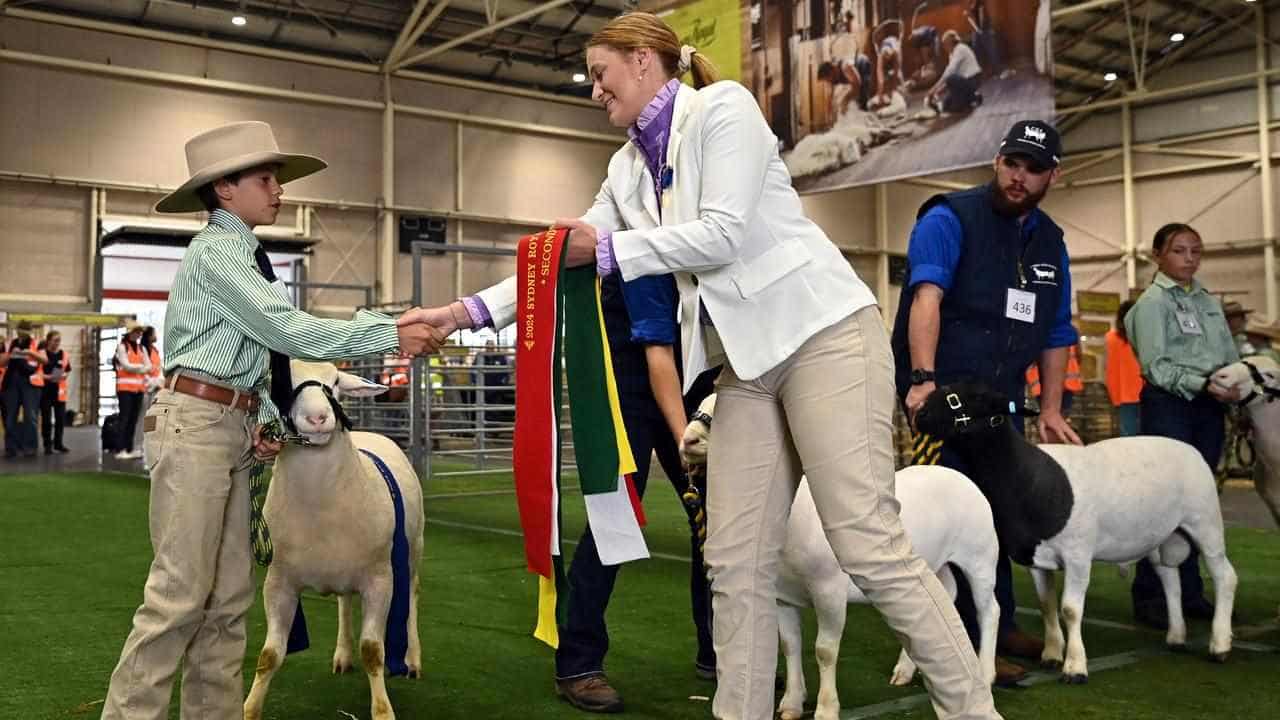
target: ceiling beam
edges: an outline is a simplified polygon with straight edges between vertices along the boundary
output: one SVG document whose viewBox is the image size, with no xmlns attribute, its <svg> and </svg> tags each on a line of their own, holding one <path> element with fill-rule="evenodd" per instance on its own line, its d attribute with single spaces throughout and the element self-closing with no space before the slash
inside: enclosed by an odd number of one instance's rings
<svg viewBox="0 0 1280 720">
<path fill-rule="evenodd" d="M 1096 70 L 1091 70 L 1061 61 L 1055 60 L 1054 64 L 1057 69 L 1055 80 L 1060 80 L 1067 78 L 1085 84 L 1093 85 L 1100 89 L 1108 84 Z"/>
<path fill-rule="evenodd" d="M 1052 11 L 1051 16 L 1052 20 L 1057 20 L 1063 17 L 1082 12 L 1096 10 L 1123 3 L 1126 0 L 1089 0 L 1089 1 L 1063 7 Z"/>
<path fill-rule="evenodd" d="M 361 73 L 380 73 L 384 70 L 378 65 L 318 52 L 314 49 L 287 45 L 271 46 L 215 33 L 204 35 L 195 34 L 188 28 L 139 27 L 117 19 L 107 20 L 86 16 L 25 9 L 11 5 L 3 10 L 3 16 L 118 35 L 237 53 L 254 57 L 262 57 Z M 550 89 L 560 86 L 521 81 L 508 84 L 485 83 L 479 75 L 458 71 L 441 72 L 404 70 L 393 72 L 395 76 L 418 81 L 598 109 L 599 105 L 583 98 L 552 93 Z"/>
<path fill-rule="evenodd" d="M 392 49 L 384 65 L 389 68 L 394 66 L 410 48 L 415 47 L 422 36 L 436 21 L 449 5 L 451 0 L 439 0 L 432 10 L 405 39 Z"/>
<path fill-rule="evenodd" d="M 386 56 L 386 64 L 389 66 L 392 61 L 397 57 L 407 38 L 415 31 L 418 21 L 430 0 L 416 0 L 415 5 L 408 18 L 402 27 Z"/>
<path fill-rule="evenodd" d="M 486 37 L 509 26 L 523 21 L 552 9 L 568 4 L 572 0 L 549 0 L 534 7 L 488 26 L 444 42 L 416 55 L 400 61 L 393 65 L 394 69 L 399 70 L 421 62 L 429 58 L 453 48 L 480 38 Z"/>
<path fill-rule="evenodd" d="M 1169 53 L 1148 68 L 1148 77 L 1152 77 L 1174 64 L 1185 56 L 1213 43 L 1233 31 L 1243 23 L 1253 17 L 1254 12 L 1252 8 L 1248 8 L 1226 22 L 1223 22 L 1209 30 L 1184 42 L 1180 47 Z M 1108 100 L 1126 92 L 1125 84 L 1117 82 L 1112 87 L 1105 89 L 1086 100 L 1083 106 L 1089 106 L 1087 110 L 1078 106 L 1059 109 L 1059 132 L 1064 134 L 1084 121 L 1094 110 L 1094 106 L 1103 107 L 1119 104 L 1123 99 L 1114 101 Z M 1065 122 L 1061 122 L 1062 114 L 1072 114 Z M 1163 91 L 1152 93 L 1140 93 L 1144 95 L 1161 95 Z M 1107 103 L 1102 106 L 1097 103 Z"/>
</svg>

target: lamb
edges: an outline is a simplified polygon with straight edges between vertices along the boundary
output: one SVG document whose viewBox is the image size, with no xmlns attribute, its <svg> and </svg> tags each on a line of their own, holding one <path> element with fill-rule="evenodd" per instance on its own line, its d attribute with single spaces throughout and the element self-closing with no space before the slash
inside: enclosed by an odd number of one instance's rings
<svg viewBox="0 0 1280 720">
<path fill-rule="evenodd" d="M 267 634 L 244 710 L 245 720 L 260 720 L 269 683 L 283 662 L 287 637 L 302 588 L 338 594 L 339 626 L 332 666 L 336 674 L 352 669 L 351 607 L 354 594 L 362 600 L 361 659 L 370 684 L 373 720 L 395 720 L 386 690 L 384 667 L 399 665 L 400 658 L 387 658 L 384 639 L 393 596 L 392 552 L 397 518 L 388 480 L 366 452 L 378 457 L 396 483 L 403 502 L 403 532 L 408 544 L 409 588 L 407 623 L 407 650 L 403 659 L 409 678 L 421 675 L 421 652 L 417 625 L 418 565 L 422 554 L 424 521 L 421 486 L 410 461 L 393 441 L 374 433 L 352 432 L 335 396 L 372 397 L 389 388 L 337 370 L 332 364 L 295 361 L 291 365 L 295 396 L 289 416 L 308 446 L 286 445 L 276 460 L 264 511 L 275 553 L 263 587 Z"/>
<path fill-rule="evenodd" d="M 1249 417 L 1253 428 L 1253 441 L 1258 455 L 1254 470 L 1255 489 L 1271 511 L 1276 521 L 1280 525 L 1280 401 L 1280 368 L 1274 360 L 1265 356 L 1253 356 L 1224 367 L 1212 375 L 1212 382 L 1222 387 L 1239 389 L 1244 400 L 1240 403 Z"/>
<path fill-rule="evenodd" d="M 847 603 L 868 604 L 867 600 L 841 568 L 825 536 L 806 479 L 801 479 L 791 508 L 778 587 L 779 634 L 786 663 L 786 691 L 778 707 L 783 720 L 800 719 L 807 694 L 802 668 L 801 607 L 815 607 L 818 623 L 816 651 L 821 676 L 815 719 L 835 720 L 840 710 L 835 674 L 839 647 L 845 624 Z M 995 649 L 999 610 L 994 597 L 995 572 L 998 544 L 988 503 L 972 482 L 959 472 L 939 466 L 913 466 L 896 473 L 896 495 L 901 504 L 901 520 L 914 548 L 935 572 L 953 598 L 957 590 L 949 563 L 959 568 L 970 582 L 980 621 L 980 663 L 988 683 L 995 680 Z M 705 399 L 686 430 L 681 445 L 682 456 L 693 468 L 705 465 L 715 394 Z M 910 682 L 917 668 L 903 650 L 889 682 L 902 686 Z"/>
<path fill-rule="evenodd" d="M 1225 661 L 1232 646 L 1231 614 L 1238 577 L 1226 556 L 1223 523 L 1212 470 L 1192 446 L 1169 438 L 1146 436 L 1114 438 L 1083 447 L 1063 445 L 1031 445 L 1013 429 L 1006 417 L 1018 409 L 1008 398 L 978 383 L 958 383 L 937 388 L 916 416 L 917 429 L 944 441 L 969 463 L 974 480 L 990 502 L 998 535 L 1013 560 L 1030 567 L 1045 621 L 1043 664 L 1062 667 L 1064 683 L 1087 682 L 1087 660 L 1080 632 L 1092 561 L 1126 564 L 1147 556 L 1153 563 L 1165 591 L 1169 620 L 1166 644 L 1179 649 L 1187 642 L 1177 567 L 1189 554 L 1188 540 L 1199 547 L 1213 580 L 1216 600 L 1208 653 L 1217 661 Z M 1060 613 L 1067 626 L 1065 660 L 1052 572 L 1066 569 Z"/>
</svg>

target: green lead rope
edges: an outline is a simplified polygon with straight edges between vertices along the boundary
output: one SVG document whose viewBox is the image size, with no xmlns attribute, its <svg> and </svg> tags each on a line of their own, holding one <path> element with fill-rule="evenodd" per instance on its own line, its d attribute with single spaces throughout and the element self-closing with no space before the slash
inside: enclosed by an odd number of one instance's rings
<svg viewBox="0 0 1280 720">
<path fill-rule="evenodd" d="M 255 562 L 264 567 L 270 566 L 273 558 L 273 546 L 263 512 L 270 480 L 269 475 L 269 463 L 255 461 L 249 476 L 250 504 L 250 540 Z M 278 421 L 268 424 L 263 430 L 264 436 L 276 439 L 283 440 L 281 427 Z"/>
<path fill-rule="evenodd" d="M 250 492 L 250 538 L 255 562 L 264 567 L 270 566 L 273 555 L 273 549 L 269 531 L 263 513 L 267 491 L 269 486 L 268 463 L 256 462 L 251 470 L 249 482 Z"/>
</svg>

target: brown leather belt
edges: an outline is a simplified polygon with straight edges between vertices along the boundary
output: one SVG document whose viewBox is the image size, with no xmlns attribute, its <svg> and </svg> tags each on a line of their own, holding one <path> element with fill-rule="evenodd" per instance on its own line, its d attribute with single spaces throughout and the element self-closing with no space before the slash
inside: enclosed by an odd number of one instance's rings
<svg viewBox="0 0 1280 720">
<path fill-rule="evenodd" d="M 175 392 L 189 395 L 251 413 L 257 411 L 259 403 L 258 396 L 251 391 L 237 391 L 231 388 L 204 382 L 186 375 L 177 374 L 166 377 L 164 387 Z"/>
</svg>

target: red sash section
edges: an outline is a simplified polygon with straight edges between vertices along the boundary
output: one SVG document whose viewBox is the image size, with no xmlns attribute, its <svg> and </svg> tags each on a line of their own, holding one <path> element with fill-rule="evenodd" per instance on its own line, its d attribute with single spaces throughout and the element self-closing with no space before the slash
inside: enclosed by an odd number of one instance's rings
<svg viewBox="0 0 1280 720">
<path fill-rule="evenodd" d="M 559 398 L 551 396 L 560 386 L 554 375 L 560 368 L 553 367 L 559 332 L 558 284 L 561 250 L 568 230 L 555 228 L 520 239 L 517 256 L 518 302 L 516 353 L 516 412 L 513 455 L 514 476 L 528 569 L 544 577 L 554 577 L 552 554 L 558 554 L 559 541 L 556 532 L 559 436 L 557 415 Z"/>
</svg>

